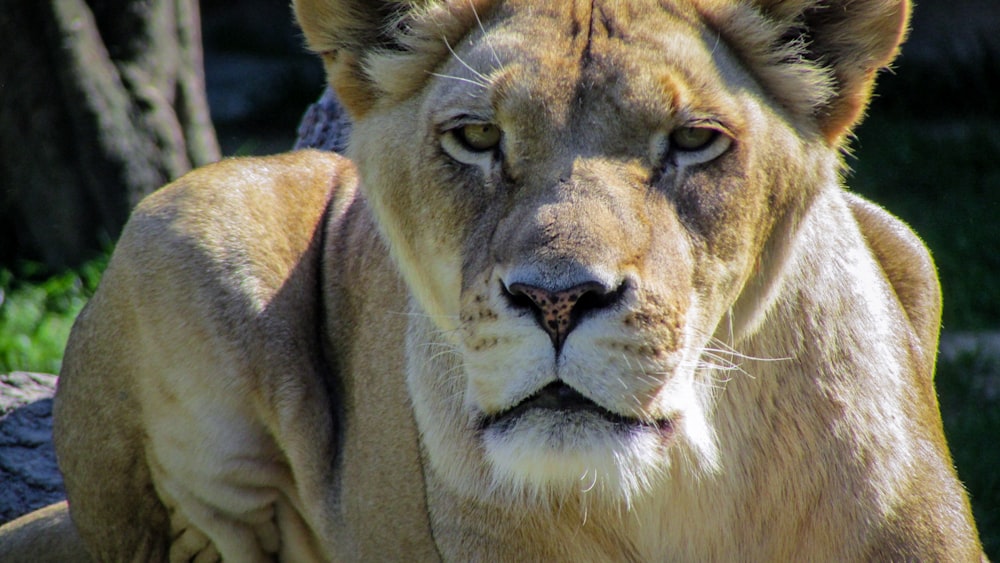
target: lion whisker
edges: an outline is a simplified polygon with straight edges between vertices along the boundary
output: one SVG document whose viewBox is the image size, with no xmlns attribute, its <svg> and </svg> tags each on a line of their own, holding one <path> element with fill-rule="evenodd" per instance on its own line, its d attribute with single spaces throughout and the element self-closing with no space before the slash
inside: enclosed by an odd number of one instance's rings
<svg viewBox="0 0 1000 563">
<path fill-rule="evenodd" d="M 427 342 L 419 344 L 422 348 L 445 348 L 450 349 L 456 352 L 456 353 L 460 353 L 455 345 L 445 342 Z"/>
<path fill-rule="evenodd" d="M 420 318 L 457 320 L 461 318 L 457 315 L 434 315 L 419 311 L 395 311 L 391 310 L 386 312 L 391 315 Z"/>
<path fill-rule="evenodd" d="M 480 30 L 484 37 L 488 34 L 472 0 L 467 0 Z M 490 50 L 492 55 L 493 61 L 498 67 L 502 66 L 498 55 L 490 42 L 486 43 Z"/>
<path fill-rule="evenodd" d="M 707 337 L 710 345 L 718 347 L 716 348 L 706 346 L 701 348 L 702 351 L 707 350 L 730 355 L 736 358 L 753 361 L 769 362 L 774 361 L 790 361 L 795 359 L 789 356 L 766 357 L 747 354 L 736 349 L 734 345 L 723 340 L 713 335 L 706 334 L 700 331 L 695 331 Z M 729 330 L 729 336 L 731 342 L 735 339 L 730 325 Z"/>
<path fill-rule="evenodd" d="M 695 381 L 694 384 L 701 387 L 709 389 L 725 390 L 727 385 L 733 378 L 729 378 L 719 379 L 711 378 L 710 381 Z"/>
<path fill-rule="evenodd" d="M 434 72 L 429 72 L 430 75 L 441 78 L 455 80 L 468 83 L 484 89 L 488 88 L 488 85 L 481 83 L 477 81 L 462 77 L 450 75 Z"/>
<path fill-rule="evenodd" d="M 439 358 L 451 355 L 461 357 L 460 353 L 454 350 L 446 350 L 448 349 L 436 352 L 430 356 L 427 360 L 429 362 L 433 362 Z M 449 369 L 455 369 L 459 366 L 454 366 Z"/>
<path fill-rule="evenodd" d="M 593 490 L 596 485 L 598 480 L 597 470 L 596 467 L 593 471 L 593 477 L 589 485 L 580 491 L 585 494 Z M 582 482 L 591 471 L 588 467 L 581 476 L 580 479 Z"/>
<path fill-rule="evenodd" d="M 700 350 L 713 352 L 721 354 L 727 354 L 736 358 L 750 361 L 761 362 L 769 362 L 790 361 L 794 359 L 794 358 L 788 356 L 782 357 L 765 357 L 748 355 L 729 348 L 723 349 L 704 347 Z"/>
<path fill-rule="evenodd" d="M 477 84 L 484 88 L 488 87 L 491 79 L 475 69 L 467 63 L 455 52 L 447 38 L 443 38 L 446 46 L 448 50 L 457 61 L 464 67 L 471 72 L 474 76 L 483 81 L 480 83 L 472 82 Z"/>
</svg>

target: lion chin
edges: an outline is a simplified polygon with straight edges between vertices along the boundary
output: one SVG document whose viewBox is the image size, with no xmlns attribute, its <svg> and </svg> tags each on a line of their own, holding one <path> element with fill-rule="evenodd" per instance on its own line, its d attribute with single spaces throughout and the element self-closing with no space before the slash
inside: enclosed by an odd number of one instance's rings
<svg viewBox="0 0 1000 563">
<path fill-rule="evenodd" d="M 644 421 L 614 413 L 598 405 L 564 383 L 552 383 L 509 409 L 485 418 L 480 428 L 488 459 L 498 482 L 506 482 L 515 488 L 529 488 L 536 492 L 554 490 L 557 495 L 573 488 L 585 493 L 592 491 L 621 496 L 626 499 L 649 486 L 649 480 L 662 469 L 663 450 L 669 446 L 673 436 L 674 423 L 670 420 Z"/>
</svg>

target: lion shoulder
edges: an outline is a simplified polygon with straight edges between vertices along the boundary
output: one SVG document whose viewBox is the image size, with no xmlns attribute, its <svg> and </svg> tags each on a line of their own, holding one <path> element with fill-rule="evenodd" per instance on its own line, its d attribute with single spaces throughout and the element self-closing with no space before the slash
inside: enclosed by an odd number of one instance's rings
<svg viewBox="0 0 1000 563">
<path fill-rule="evenodd" d="M 239 531 L 257 511 L 275 510 L 267 502 L 254 509 L 254 499 L 267 499 L 260 490 L 295 490 L 282 466 L 303 449 L 296 439 L 333 446 L 321 375 L 294 382 L 291 374 L 320 374 L 324 368 L 316 326 L 319 313 L 319 274 L 325 221 L 332 208 L 353 200 L 354 172 L 350 161 L 330 153 L 303 151 L 274 157 L 228 159 L 192 172 L 142 200 L 127 224 L 95 296 L 80 315 L 68 344 L 56 401 L 54 438 L 77 530 L 100 559 L 156 558 L 181 554 L 187 558 L 216 548 L 204 538 L 233 533 L 206 530 L 206 526 Z M 209 522 L 188 521 L 177 515 L 211 509 L 217 516 Z M 233 472 L 257 475 L 253 484 L 234 480 Z M 185 529 L 183 540 L 170 541 Z"/>
<path fill-rule="evenodd" d="M 941 290 L 932 256 L 923 241 L 903 222 L 878 205 L 859 196 L 847 192 L 846 197 L 850 209 L 868 246 L 890 284 L 911 326 L 921 353 L 921 359 L 926 373 L 933 373 L 940 327 L 942 304 Z"/>
</svg>

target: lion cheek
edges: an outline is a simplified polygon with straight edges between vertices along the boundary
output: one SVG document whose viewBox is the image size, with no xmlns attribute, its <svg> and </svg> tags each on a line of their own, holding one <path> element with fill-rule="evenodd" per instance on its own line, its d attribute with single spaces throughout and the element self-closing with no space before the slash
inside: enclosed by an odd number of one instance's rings
<svg viewBox="0 0 1000 563">
<path fill-rule="evenodd" d="M 409 293 L 419 307 L 419 314 L 427 314 L 443 332 L 448 333 L 458 328 L 460 283 L 459 269 L 460 265 L 459 251 L 448 244 L 401 227 L 398 220 L 379 221 L 379 228 L 388 245 L 392 257 L 407 287 L 400 287 L 399 291 Z"/>
<path fill-rule="evenodd" d="M 555 379 L 555 366 L 551 352 L 540 346 L 527 345 L 512 349 L 508 348 L 491 353 L 465 354 L 467 385 L 466 401 L 467 407 L 476 414 L 498 412 L 509 408 L 537 389 Z"/>
</svg>

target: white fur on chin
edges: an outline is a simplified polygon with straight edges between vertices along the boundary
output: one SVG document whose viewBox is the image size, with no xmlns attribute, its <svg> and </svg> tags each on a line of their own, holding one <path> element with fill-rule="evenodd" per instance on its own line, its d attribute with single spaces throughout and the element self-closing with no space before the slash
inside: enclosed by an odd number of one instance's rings
<svg viewBox="0 0 1000 563">
<path fill-rule="evenodd" d="M 487 428 L 483 434 L 486 458 L 490 464 L 494 493 L 503 497 L 521 498 L 533 502 L 583 495 L 602 501 L 629 506 L 639 497 L 659 489 L 671 473 L 672 464 L 680 462 L 699 473 L 715 469 L 715 445 L 703 421 L 680 420 L 663 429 L 654 425 L 630 425 L 606 420 L 593 413 L 569 413 L 546 411 L 527 412 L 513 423 Z M 689 450 L 697 451 L 696 456 L 686 455 Z"/>
</svg>

